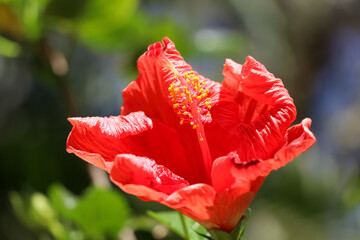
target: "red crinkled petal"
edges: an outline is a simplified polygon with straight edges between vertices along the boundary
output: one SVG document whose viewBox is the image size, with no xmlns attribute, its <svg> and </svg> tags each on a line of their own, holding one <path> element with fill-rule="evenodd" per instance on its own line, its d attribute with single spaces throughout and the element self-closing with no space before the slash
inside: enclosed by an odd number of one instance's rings
<svg viewBox="0 0 360 240">
<path fill-rule="evenodd" d="M 219 132 L 226 131 L 230 137 L 225 137 L 218 149 L 223 149 L 237 151 L 239 157 L 239 161 L 244 162 L 250 161 L 253 159 L 265 159 L 270 157 L 284 144 L 286 131 L 296 116 L 296 109 L 290 96 L 281 81 L 268 72 L 264 66 L 249 56 L 244 65 L 237 64 L 227 59 L 224 69 L 225 78 L 219 100 L 212 110 L 214 129 L 209 135 L 213 135 L 224 134 Z M 216 147 L 216 143 L 210 143 L 210 148 Z M 218 131 L 216 126 L 221 126 Z M 218 153 L 216 157 L 222 156 Z"/>
<path fill-rule="evenodd" d="M 111 180 L 122 188 L 124 188 L 124 191 L 129 191 L 130 187 L 123 187 L 127 185 L 138 185 L 147 187 L 161 193 L 170 194 L 177 190 L 185 187 L 189 185 L 187 181 L 173 173 L 167 168 L 161 165 L 157 165 L 155 161 L 148 158 L 135 156 L 130 154 L 118 154 L 115 159 L 114 164 L 110 172 Z M 145 192 L 139 191 L 134 187 L 131 193 L 143 199 L 152 200 L 152 192 Z M 150 197 L 145 193 L 151 193 Z M 155 197 L 156 199 L 158 194 L 157 193 Z"/>
<path fill-rule="evenodd" d="M 256 193 L 257 189 L 249 189 L 247 192 L 240 188 L 236 189 L 232 189 L 222 192 L 216 192 L 211 186 L 204 184 L 195 184 L 177 191 L 165 199 L 162 203 L 172 208 L 177 210 L 195 220 L 208 229 L 212 229 L 216 228 L 228 231 L 232 230 L 236 225 L 247 208 Z"/>
<path fill-rule="evenodd" d="M 198 184 L 190 185 L 182 178 L 176 175 L 166 168 L 164 166 L 158 165 L 152 160 L 145 158 L 127 154 L 118 155 L 110 172 L 110 176 L 112 181 L 127 193 L 135 195 L 145 201 L 156 201 L 182 212 L 190 217 L 198 219 L 209 219 L 209 214 L 206 208 L 213 205 L 213 201 L 215 197 L 216 193 L 212 187 L 206 184 Z"/>
<path fill-rule="evenodd" d="M 261 185 L 263 179 L 253 182 L 257 184 L 250 185 L 246 190 L 240 187 L 226 190 L 227 191 L 216 192 L 213 187 L 206 184 L 198 184 L 190 185 L 182 178 L 176 175 L 163 166 L 156 164 L 153 160 L 128 154 L 118 155 L 110 172 L 110 177 L 112 181 L 127 193 L 135 195 L 145 201 L 156 201 L 168 206 L 179 211 L 197 221 L 208 229 L 214 228 L 218 228 L 229 231 L 236 225 L 252 200 L 258 189 L 258 185 Z"/>
<path fill-rule="evenodd" d="M 105 118 L 98 117 L 82 118 L 73 118 L 69 119 L 73 125 L 73 129 L 68 138 L 67 147 L 68 152 L 73 153 L 96 166 L 109 171 L 116 155 L 123 153 L 130 153 L 139 156 L 146 156 L 154 160 L 159 164 L 164 165 L 175 173 L 192 180 L 193 170 L 191 166 L 187 166 L 187 160 L 185 157 L 184 151 L 179 141 L 179 137 L 177 132 L 156 120 L 152 120 L 145 116 L 143 112 L 136 112 L 125 116 L 121 116 Z"/>
<path fill-rule="evenodd" d="M 122 114 L 127 114 L 134 111 L 144 111 L 147 116 L 158 119 L 169 125 L 180 122 L 177 117 L 173 112 L 172 106 L 168 105 L 168 96 L 169 94 L 165 86 L 165 82 L 174 80 L 174 74 L 169 70 L 164 67 L 166 67 L 163 63 L 166 57 L 180 72 L 190 71 L 192 70 L 191 66 L 187 64 L 176 49 L 174 44 L 169 38 L 164 38 L 162 44 L 158 42 L 149 46 L 148 50 L 138 59 L 137 68 L 138 66 L 139 77 L 128 86 L 123 92 L 124 103 L 122 107 Z"/>
<path fill-rule="evenodd" d="M 235 188 L 225 192 L 221 192 L 217 193 L 212 206 L 207 208 L 211 220 L 210 224 L 214 224 L 209 228 L 216 228 L 221 229 L 224 231 L 231 231 L 238 223 L 246 210 L 249 206 L 255 195 L 255 193 L 250 191 L 244 193 L 242 189 Z"/>
<path fill-rule="evenodd" d="M 75 118 L 69 118 L 69 120 L 73 126 L 73 128 L 67 140 L 67 150 L 69 153 L 73 153 L 84 160 L 102 169 L 107 170 L 111 167 L 111 163 L 116 155 L 124 151 L 135 151 L 136 146 L 128 144 L 120 143 L 125 138 L 135 135 L 153 128 L 153 124 L 151 120 L 145 116 L 143 112 L 136 112 L 125 116 L 97 117 Z"/>
<path fill-rule="evenodd" d="M 207 228 L 218 228 L 235 224 L 227 223 L 227 219 L 239 218 L 239 216 L 235 217 L 231 214 L 222 220 L 215 216 L 218 214 L 217 205 L 221 206 L 221 201 L 226 198 L 227 204 L 231 204 L 234 210 L 240 209 L 239 213 L 242 214 L 252 200 L 248 200 L 243 197 L 249 195 L 245 193 L 241 196 L 231 196 L 227 197 L 221 194 L 219 197 L 212 187 L 206 184 L 196 184 L 187 186 L 185 181 L 172 173 L 167 168 L 167 175 L 160 177 L 158 176 L 157 167 L 151 160 L 134 156 L 119 156 L 116 159 L 123 158 L 121 162 L 117 160 L 114 165 L 110 173 L 111 180 L 124 191 L 134 195 L 145 201 L 155 201 L 177 210 L 195 220 Z M 168 185 L 173 181 L 174 185 Z M 234 197 L 232 203 L 230 197 Z M 167 184 L 162 184 L 163 180 Z M 236 204 L 244 204 L 240 206 Z M 226 211 L 230 214 L 231 211 Z M 220 215 L 225 217 L 224 214 Z"/>
<path fill-rule="evenodd" d="M 281 167 L 286 165 L 290 161 L 297 156 L 304 152 L 308 149 L 315 144 L 316 140 L 315 136 L 310 130 L 311 125 L 312 121 L 310 118 L 305 118 L 301 123 L 293 126 L 288 130 L 285 137 L 286 141 L 285 146 L 275 153 L 275 158 L 271 160 L 270 164 L 274 165 L 273 166 L 273 170 L 276 170 Z"/>
<path fill-rule="evenodd" d="M 126 88 L 123 92 L 124 103 L 122 107 L 122 114 L 127 114 L 134 111 L 144 111 L 146 115 L 153 119 L 157 119 L 175 130 L 179 133 L 179 139 L 186 155 L 187 164 L 182 167 L 187 166 L 191 169 L 193 173 L 190 179 L 186 178 L 189 182 L 194 183 L 203 182 L 206 175 L 202 170 L 203 165 L 202 160 L 202 156 L 195 130 L 193 130 L 190 124 L 179 125 L 180 119 L 174 110 L 169 97 L 169 93 L 168 89 L 171 83 L 175 81 L 173 72 L 167 68 L 166 64 L 171 63 L 174 68 L 181 74 L 192 70 L 191 66 L 187 64 L 176 49 L 174 43 L 167 38 L 163 38 L 162 44 L 159 42 L 149 46 L 148 51 L 141 56 L 138 61 L 138 65 L 139 77 Z M 220 84 L 207 79 L 200 75 L 196 75 L 202 80 L 206 80 L 205 89 L 209 89 L 209 96 L 213 105 L 219 98 Z"/>
<path fill-rule="evenodd" d="M 176 49 L 174 43 L 166 37 L 162 40 L 162 44 L 158 42 L 149 46 L 148 50 L 138 59 L 137 68 L 138 66 L 139 77 L 129 85 L 123 92 L 124 103 L 122 107 L 122 114 L 127 114 L 136 111 L 144 111 L 147 116 L 158 119 L 168 125 L 174 128 L 178 128 L 180 119 L 176 114 L 169 96 L 169 85 L 178 81 L 174 77 L 174 72 L 169 68 L 174 68 L 180 75 L 192 71 L 192 67 L 186 63 L 180 54 Z M 208 97 L 215 101 L 219 92 L 219 84 L 208 79 L 194 71 L 192 72 L 199 77 L 201 82 L 205 80 L 206 84 L 201 87 L 209 90 Z"/>
<path fill-rule="evenodd" d="M 240 81 L 238 80 L 238 76 L 241 75 L 242 67 L 242 65 L 237 63 L 230 59 L 226 59 L 224 66 L 223 72 L 224 78 L 222 85 L 226 88 L 230 90 L 234 95 L 232 96 L 236 97 L 237 96 L 237 92 L 240 88 Z"/>
<path fill-rule="evenodd" d="M 285 165 L 314 144 L 316 140 L 313 134 L 309 129 L 311 125 L 311 120 L 307 118 L 303 120 L 300 124 L 294 126 L 289 129 L 285 137 L 287 140 L 284 146 L 277 151 L 273 156 L 268 159 L 257 159 L 244 163 L 239 160 L 239 156 L 236 152 L 232 152 L 228 156 L 219 158 L 214 161 L 212 171 L 212 184 L 216 191 L 225 191 L 232 188 L 241 188 L 245 190 L 256 187 L 260 187 L 257 183 L 254 187 L 254 181 L 257 181 L 259 177 L 266 177 L 272 170 L 276 170 Z"/>
</svg>

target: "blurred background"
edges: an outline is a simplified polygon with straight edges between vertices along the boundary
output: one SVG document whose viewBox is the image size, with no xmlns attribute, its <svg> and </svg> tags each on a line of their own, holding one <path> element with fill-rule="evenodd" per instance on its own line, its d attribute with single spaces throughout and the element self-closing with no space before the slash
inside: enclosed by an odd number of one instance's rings
<svg viewBox="0 0 360 240">
<path fill-rule="evenodd" d="M 305 117 L 311 117 L 313 121 L 312 130 L 318 140 L 315 146 L 288 165 L 269 176 L 251 205 L 252 213 L 245 235 L 248 240 L 347 239 L 360 239 L 360 1 L 354 0 L 226 0 L 222 1 L 210 0 L 187 1 L 143 0 L 0 0 L 0 239 L 166 239 L 179 239 L 176 234 L 146 214 L 146 210 L 163 211 L 168 209 L 155 203 L 145 203 L 114 188 L 107 186 L 99 172 L 94 171 L 83 161 L 65 151 L 66 138 L 72 127 L 66 120 L 68 116 L 99 116 L 118 115 L 122 104 L 122 90 L 137 77 L 136 60 L 146 49 L 148 45 L 167 36 L 172 39 L 183 56 L 198 72 L 221 83 L 223 63 L 227 57 L 243 64 L 247 55 L 251 55 L 264 64 L 270 72 L 281 78 L 295 101 L 298 111 L 297 124 Z"/>
</svg>

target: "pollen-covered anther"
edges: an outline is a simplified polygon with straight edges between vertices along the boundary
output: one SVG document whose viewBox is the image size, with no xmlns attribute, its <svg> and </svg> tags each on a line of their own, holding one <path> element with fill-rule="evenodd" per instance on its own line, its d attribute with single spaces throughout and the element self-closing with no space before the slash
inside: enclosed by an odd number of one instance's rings
<svg viewBox="0 0 360 240">
<path fill-rule="evenodd" d="M 172 103 L 173 109 L 176 110 L 177 114 L 181 119 L 180 124 L 189 123 L 193 129 L 197 129 L 203 121 L 207 121 L 211 116 L 209 110 L 210 102 L 211 98 L 208 97 L 210 90 L 205 87 L 206 81 L 199 76 L 196 72 L 190 71 L 191 72 L 186 72 L 181 75 L 177 72 L 175 75 L 175 81 L 168 86 L 169 95 L 169 99 Z"/>
</svg>

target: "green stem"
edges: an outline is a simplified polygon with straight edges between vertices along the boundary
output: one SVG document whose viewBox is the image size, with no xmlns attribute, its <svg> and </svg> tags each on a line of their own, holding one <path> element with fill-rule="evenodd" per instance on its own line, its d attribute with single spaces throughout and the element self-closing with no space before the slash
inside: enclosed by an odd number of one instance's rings
<svg viewBox="0 0 360 240">
<path fill-rule="evenodd" d="M 189 234 L 185 220 L 185 218 L 183 214 L 179 212 L 181 222 L 183 227 L 185 238 L 185 240 L 190 240 Z"/>
</svg>

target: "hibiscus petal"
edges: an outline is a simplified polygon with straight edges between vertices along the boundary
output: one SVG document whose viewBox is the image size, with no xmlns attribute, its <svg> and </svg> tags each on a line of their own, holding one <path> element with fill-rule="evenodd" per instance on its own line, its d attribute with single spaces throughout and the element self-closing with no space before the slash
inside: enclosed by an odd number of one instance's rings
<svg viewBox="0 0 360 240">
<path fill-rule="evenodd" d="M 267 176 L 272 170 L 276 170 L 284 166 L 291 161 L 297 156 L 304 152 L 312 146 L 316 141 L 314 134 L 309 129 L 311 125 L 311 119 L 306 118 L 299 124 L 295 125 L 288 130 L 285 137 L 286 141 L 285 145 L 276 152 L 273 157 L 265 160 L 260 160 L 257 163 L 247 167 L 247 176 L 250 180 L 254 179 L 259 176 Z"/>
<path fill-rule="evenodd" d="M 195 184 L 181 189 L 175 192 L 166 198 L 162 203 L 170 207 L 179 211 L 202 224 L 203 225 L 210 220 L 210 215 L 206 208 L 213 206 L 213 202 L 216 195 L 214 188 L 209 185 L 205 184 Z"/>
<path fill-rule="evenodd" d="M 175 110 L 171 101 L 169 90 L 169 86 L 177 80 L 174 77 L 174 72 L 169 68 L 169 64 L 181 75 L 192 70 L 191 66 L 187 64 L 176 49 L 174 44 L 168 38 L 164 38 L 162 44 L 158 42 L 150 46 L 147 51 L 138 59 L 138 65 L 139 77 L 126 88 L 123 92 L 124 103 L 121 110 L 122 114 L 127 114 L 134 111 L 144 111 L 146 115 L 153 119 L 157 119 L 166 125 L 180 133 L 178 137 L 184 150 L 186 157 L 188 163 L 183 166 L 188 166 L 192 170 L 191 179 L 185 178 L 192 183 L 204 182 L 206 179 L 206 173 L 202 170 L 203 166 L 202 158 L 203 158 L 196 133 L 190 124 L 191 120 L 181 126 L 180 122 L 184 115 L 176 114 L 181 111 L 181 106 Z M 220 84 L 209 80 L 195 72 L 192 73 L 199 77 L 199 82 L 204 82 L 203 91 L 209 90 L 205 99 L 210 98 L 210 105 L 212 105 L 219 99 Z M 211 121 L 211 115 L 207 116 L 203 103 L 200 113 L 200 122 L 207 122 Z"/>
<path fill-rule="evenodd" d="M 286 135 L 287 143 L 280 149 L 269 159 L 260 159 L 254 160 L 244 163 L 241 162 L 237 153 L 233 152 L 227 156 L 216 159 L 213 164 L 212 173 L 212 184 L 216 191 L 224 191 L 235 187 L 245 189 L 253 189 L 252 191 L 256 192 L 255 188 L 259 188 L 261 184 L 261 179 L 258 177 L 266 177 L 272 170 L 276 170 L 285 165 L 314 144 L 316 140 L 313 134 L 309 129 L 311 125 L 311 120 L 307 118 L 303 120 L 300 124 L 294 126 L 289 129 Z"/>
<path fill-rule="evenodd" d="M 166 37 L 162 40 L 162 44 L 158 42 L 149 46 L 148 50 L 139 58 L 137 66 L 139 73 L 139 77 L 126 88 L 123 92 L 124 103 L 122 107 L 122 114 L 127 114 L 134 111 L 144 111 L 147 116 L 158 119 L 170 126 L 176 125 L 177 126 L 180 120 L 176 115 L 177 109 L 174 113 L 173 105 L 168 89 L 172 83 L 178 83 L 179 77 L 186 73 L 190 73 L 192 70 L 192 74 L 196 75 L 204 85 L 201 85 L 201 88 L 210 90 L 207 97 L 215 96 L 218 92 L 218 84 L 193 71 L 191 66 L 185 62 L 181 55 L 176 49 L 174 43 Z M 176 74 L 181 75 L 173 78 Z"/>
<path fill-rule="evenodd" d="M 135 112 L 126 116 L 98 117 L 74 118 L 69 118 L 69 120 L 73 126 L 73 128 L 67 140 L 67 152 L 76 154 L 79 157 L 100 168 L 107 170 L 111 167 L 111 163 L 116 155 L 124 151 L 136 151 L 136 146 L 131 145 L 119 144 L 122 140 L 129 136 L 136 135 L 147 130 L 152 129 L 153 125 L 151 119 L 145 116 L 143 112 Z"/>
<path fill-rule="evenodd" d="M 223 72 L 224 78 L 222 85 L 226 88 L 232 90 L 231 92 L 233 92 L 235 97 L 237 95 L 237 91 L 240 90 L 240 81 L 238 80 L 238 76 L 240 76 L 242 68 L 242 65 L 237 63 L 230 59 L 226 59 L 224 66 Z"/>
<path fill-rule="evenodd" d="M 139 156 L 146 156 L 157 161 L 158 164 L 164 165 L 176 173 L 186 178 L 192 179 L 192 171 L 191 167 L 186 167 L 187 161 L 182 147 L 178 139 L 179 139 L 177 132 L 156 120 L 152 120 L 145 116 L 143 112 L 136 112 L 125 116 L 121 116 L 106 118 L 97 117 L 87 118 L 74 118 L 70 119 L 74 127 L 68 139 L 67 148 L 68 152 L 74 153 L 83 159 L 103 169 L 109 171 L 111 165 L 117 154 L 126 153 L 130 153 Z"/>
<path fill-rule="evenodd" d="M 219 132 L 225 130 L 230 136 L 224 139 L 223 144 L 226 150 L 237 151 L 241 162 L 251 161 L 253 159 L 265 159 L 271 156 L 284 144 L 286 131 L 296 116 L 296 109 L 291 98 L 280 79 L 276 78 L 266 70 L 264 66 L 251 57 L 248 57 L 244 65 L 237 64 L 231 60 L 227 60 L 223 72 L 225 78 L 220 96 L 219 101 L 214 107 L 212 112 L 214 124 L 220 126 L 221 129 L 212 133 L 217 136 Z"/>
<path fill-rule="evenodd" d="M 222 230 L 230 232 L 238 223 L 246 210 L 249 206 L 255 195 L 255 193 L 250 191 L 245 192 L 240 188 L 234 188 L 230 190 L 225 192 L 221 192 L 217 193 L 213 205 L 207 209 L 209 213 L 212 223 L 216 224 L 216 228 L 222 229 Z"/>
<path fill-rule="evenodd" d="M 314 134 L 310 131 L 310 127 L 312 122 L 312 120 L 306 117 L 301 123 L 293 126 L 288 130 L 286 136 L 287 142 L 285 146 L 276 152 L 274 162 L 278 162 L 277 166 L 273 166 L 273 169 L 276 170 L 281 167 L 285 165 L 294 158 L 304 152 L 312 146 L 316 141 Z"/>
<path fill-rule="evenodd" d="M 216 228 L 228 231 L 234 228 L 249 205 L 256 192 L 249 191 L 245 191 L 241 188 L 236 188 L 221 192 L 215 192 L 213 188 L 206 184 L 195 184 L 179 190 L 175 192 L 164 200 L 162 203 L 172 208 L 177 210 L 193 219 L 208 229 L 212 229 Z"/>
<path fill-rule="evenodd" d="M 174 64 L 176 68 L 182 71 L 191 71 L 191 66 L 186 63 L 176 49 L 174 43 L 167 38 L 164 38 L 162 44 L 158 42 L 149 46 L 148 51 L 143 54 L 138 60 L 137 67 L 138 67 L 139 77 L 128 86 L 123 92 L 124 103 L 122 107 L 122 114 L 127 114 L 134 111 L 144 111 L 146 115 L 152 118 L 156 118 L 167 124 L 173 124 L 179 121 L 172 108 L 168 103 L 168 91 L 164 84 L 166 82 L 166 78 L 173 80 L 174 78 L 170 70 L 166 69 L 162 62 L 163 58 L 166 58 Z"/>
<path fill-rule="evenodd" d="M 143 199 L 154 200 L 159 200 L 158 197 L 164 195 L 154 192 L 158 192 L 166 194 L 170 194 L 177 190 L 185 187 L 189 185 L 187 181 L 172 172 L 164 166 L 156 164 L 156 162 L 148 158 L 135 156 L 130 154 L 118 154 L 115 159 L 114 164 L 110 172 L 111 180 L 124 190 Z M 153 190 L 145 190 L 144 186 Z M 138 189 L 136 186 L 143 186 Z"/>
<path fill-rule="evenodd" d="M 216 193 L 212 187 L 206 184 L 199 184 L 189 185 L 186 181 L 162 166 L 156 165 L 151 159 L 122 154 L 118 155 L 110 174 L 111 180 L 124 191 L 134 195 L 145 201 L 157 201 L 184 214 L 197 221 L 204 226 L 208 228 L 215 228 L 219 226 L 213 223 L 208 208 L 214 207 L 214 201 Z M 159 175 L 159 170 L 166 172 Z"/>
</svg>

